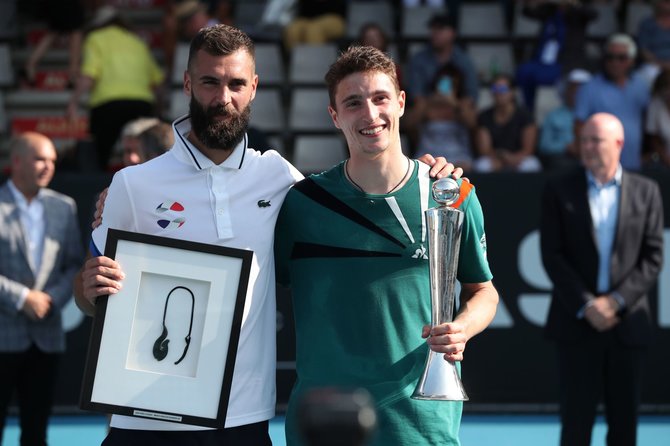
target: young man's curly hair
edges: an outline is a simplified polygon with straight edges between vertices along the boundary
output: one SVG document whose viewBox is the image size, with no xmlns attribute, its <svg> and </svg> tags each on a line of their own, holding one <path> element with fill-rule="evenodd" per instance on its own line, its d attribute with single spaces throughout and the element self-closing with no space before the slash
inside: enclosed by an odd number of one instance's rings
<svg viewBox="0 0 670 446">
<path fill-rule="evenodd" d="M 367 46 L 351 46 L 339 56 L 339 57 L 330 67 L 325 76 L 325 80 L 329 95 L 330 104 L 333 109 L 336 109 L 335 99 L 336 89 L 340 82 L 346 77 L 352 74 L 362 72 L 380 72 L 386 74 L 393 82 L 397 93 L 401 92 L 394 61 L 387 55 L 381 51 L 373 47 Z"/>
</svg>

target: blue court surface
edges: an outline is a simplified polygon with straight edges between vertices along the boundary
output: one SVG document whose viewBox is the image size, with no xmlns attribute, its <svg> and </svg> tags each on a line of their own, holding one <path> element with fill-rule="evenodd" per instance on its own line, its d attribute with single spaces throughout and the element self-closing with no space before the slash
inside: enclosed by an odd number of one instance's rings
<svg viewBox="0 0 670 446">
<path fill-rule="evenodd" d="M 463 418 L 461 430 L 461 442 L 463 446 L 544 446 L 558 445 L 559 429 L 558 417 L 554 415 L 474 415 L 466 414 Z M 92 446 L 100 444 L 106 433 L 106 417 L 94 415 L 84 415 L 80 416 L 54 416 L 51 422 L 48 441 L 50 446 Z M 638 446 L 656 446 L 670 443 L 670 415 L 641 416 L 638 432 Z M 19 433 L 16 417 L 8 417 L 2 446 L 17 446 Z M 285 446 L 283 418 L 278 417 L 271 421 L 270 431 L 274 446 Z M 599 416 L 594 430 L 592 446 L 605 446 L 606 428 L 603 419 Z"/>
</svg>

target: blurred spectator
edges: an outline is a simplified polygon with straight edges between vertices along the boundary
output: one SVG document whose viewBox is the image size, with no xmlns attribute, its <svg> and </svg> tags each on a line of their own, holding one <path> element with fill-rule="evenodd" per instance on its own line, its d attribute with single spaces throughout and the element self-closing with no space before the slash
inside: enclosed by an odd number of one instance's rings
<svg viewBox="0 0 670 446">
<path fill-rule="evenodd" d="M 161 155 L 170 149 L 174 144 L 174 136 L 172 127 L 170 123 L 160 121 L 147 129 L 139 135 L 139 164 L 148 161 Z"/>
<path fill-rule="evenodd" d="M 652 98 L 648 108 L 646 119 L 645 128 L 648 137 L 649 155 L 646 161 L 650 165 L 670 167 L 670 68 L 664 68 L 655 79 L 652 91 Z"/>
<path fill-rule="evenodd" d="M 522 106 L 518 103 L 513 83 L 511 77 L 500 73 L 494 79 L 491 87 L 494 105 L 480 113 L 478 120 L 478 126 L 476 136 L 476 149 L 478 157 L 473 166 L 475 171 L 483 172 L 506 171 L 533 172 L 541 170 L 540 161 L 534 155 L 537 133 L 537 129 L 531 114 Z"/>
<path fill-rule="evenodd" d="M 561 93 L 563 104 L 546 115 L 542 123 L 538 148 L 538 155 L 545 169 L 553 169 L 574 166 L 577 161 L 577 152 L 574 142 L 574 114 L 573 110 L 578 89 L 592 78 L 588 71 L 581 69 L 573 69 L 567 76 L 564 82 L 559 89 Z"/>
<path fill-rule="evenodd" d="M 410 105 L 419 97 L 424 97 L 430 94 L 433 80 L 439 69 L 448 63 L 454 64 L 463 74 L 465 95 L 471 98 L 476 103 L 479 88 L 477 74 L 473 64 L 465 52 L 455 44 L 456 36 L 456 28 L 452 17 L 447 14 L 440 13 L 432 16 L 427 25 L 430 29 L 430 41 L 426 48 L 416 53 L 408 62 L 406 80 L 406 91 Z"/>
<path fill-rule="evenodd" d="M 142 117 L 129 122 L 123 127 L 118 143 L 119 151 L 119 162 L 115 164 L 114 170 L 133 165 L 141 164 L 166 152 L 174 145 L 174 137 L 172 125 L 157 118 L 149 117 Z M 247 132 L 249 146 L 262 152 L 269 149 L 269 144 L 263 132 L 253 127 L 248 127 Z"/>
<path fill-rule="evenodd" d="M 138 117 L 154 115 L 155 89 L 163 80 L 163 75 L 146 44 L 135 34 L 131 31 L 116 9 L 105 5 L 97 11 L 90 25 L 91 30 L 85 37 L 81 72 L 68 106 L 67 114 L 72 119 L 77 118 L 80 95 L 90 91 L 89 102 L 89 127 L 96 149 L 98 164 L 101 170 L 107 170 L 108 164 L 112 149 L 124 124 Z"/>
<path fill-rule="evenodd" d="M 436 10 L 436 11 L 447 11 L 452 17 L 457 18 L 462 0 L 395 0 L 398 7 L 407 8 L 428 7 Z"/>
<path fill-rule="evenodd" d="M 615 34 L 608 38 L 604 47 L 604 53 L 603 72 L 596 75 L 578 91 L 575 106 L 575 135 L 579 134 L 582 123 L 595 113 L 604 112 L 615 115 L 623 124 L 625 137 L 621 163 L 625 169 L 636 170 L 640 168 L 641 162 L 641 155 L 643 116 L 650 99 L 650 92 L 648 84 L 643 77 L 632 72 L 637 52 L 636 45 L 630 36 L 623 34 Z"/>
<path fill-rule="evenodd" d="M 389 37 L 380 25 L 374 22 L 367 22 L 361 26 L 356 41 L 357 44 L 363 46 L 371 46 L 378 49 L 383 52 L 389 54 Z M 398 78 L 398 81 L 402 88 L 403 84 L 402 79 L 402 71 L 399 64 L 396 61 L 396 74 Z M 390 53 L 389 55 L 393 57 Z"/>
<path fill-rule="evenodd" d="M 585 33 L 588 22 L 594 19 L 598 15 L 594 10 L 573 0 L 525 0 L 522 12 L 525 16 L 540 21 L 541 26 L 536 47 L 530 60 L 522 64 L 518 68 L 516 76 L 517 84 L 523 93 L 524 101 L 528 110 L 534 110 L 536 88 L 541 85 L 553 85 L 559 80 L 561 75 L 576 66 L 588 66 L 584 43 L 586 39 Z"/>
<path fill-rule="evenodd" d="M 415 137 L 418 141 L 415 157 L 429 153 L 435 156 L 444 156 L 451 162 L 466 170 L 470 169 L 473 160 L 470 136 L 476 123 L 476 109 L 471 99 L 465 96 L 463 75 L 459 69 L 452 64 L 446 64 L 437 74 L 433 84 L 433 92 L 426 98 L 421 98 L 417 100 L 412 118 L 417 120 L 418 133 Z"/>
<path fill-rule="evenodd" d="M 11 178 L 0 187 L 0 289 L 0 444 L 10 444 L 9 439 L 3 443 L 2 439 L 8 407 L 15 395 L 19 408 L 20 444 L 24 446 L 46 445 L 49 418 L 52 408 L 60 362 L 66 349 L 66 339 L 61 313 L 72 297 L 72 281 L 82 261 L 83 257 L 76 205 L 73 199 L 48 188 L 54 175 L 57 152 L 51 140 L 41 133 L 27 132 L 14 137 L 9 144 L 11 163 Z"/>
<path fill-rule="evenodd" d="M 284 47 L 288 52 L 295 46 L 301 44 L 320 45 L 340 38 L 345 35 L 346 27 L 346 0 L 298 0 L 296 17 L 284 28 Z"/>
<path fill-rule="evenodd" d="M 542 263 L 552 283 L 552 296 L 545 327 L 545 336 L 556 343 L 560 421 L 560 446 L 587 446 L 598 443 L 610 446 L 636 446 L 639 406 L 646 369 L 647 353 L 655 327 L 647 294 L 658 282 L 663 260 L 663 204 L 658 184 L 652 180 L 622 169 L 619 160 L 625 136 L 620 122 L 612 114 L 600 113 L 588 118 L 579 135 L 583 168 L 572 170 L 548 182 L 541 199 L 540 239 Z M 595 420 L 601 401 L 604 407 L 607 433 L 606 440 L 592 441 Z"/>
<path fill-rule="evenodd" d="M 479 86 L 476 71 L 472 62 L 465 52 L 456 45 L 456 29 L 452 16 L 444 13 L 437 13 L 431 17 L 427 24 L 430 29 L 430 36 L 429 43 L 421 50 L 412 56 L 406 66 L 406 72 L 404 78 L 404 85 L 407 96 L 407 101 L 405 117 L 401 122 L 404 131 L 414 136 L 418 135 L 419 130 L 417 126 L 421 122 L 425 101 L 433 92 L 434 81 L 439 70 L 448 64 L 454 66 L 462 73 L 464 97 L 468 98 L 474 105 L 477 99 Z"/>
<path fill-rule="evenodd" d="M 114 163 L 112 170 L 117 170 L 127 166 L 140 164 L 164 153 L 174 144 L 174 138 L 171 125 L 156 118 L 148 118 L 142 117 L 129 122 L 123 127 L 118 143 L 119 151 L 118 158 L 120 162 Z"/>
<path fill-rule="evenodd" d="M 253 32 L 257 35 L 260 30 L 260 35 L 270 30 L 270 34 L 282 36 L 283 30 L 293 19 L 295 15 L 294 10 L 294 6 L 295 0 L 267 0 L 260 16 L 260 19 L 257 25 L 251 27 Z"/>
<path fill-rule="evenodd" d="M 199 30 L 205 27 L 220 23 L 217 17 L 212 16 L 209 11 L 207 5 L 197 0 L 187 0 L 177 3 L 175 10 L 175 16 L 177 20 L 178 27 L 177 28 L 179 36 L 182 40 L 189 41 L 197 34 Z"/>
<path fill-rule="evenodd" d="M 654 14 L 640 22 L 637 32 L 637 39 L 640 50 L 640 55 L 642 60 L 645 64 L 643 71 L 648 80 L 651 84 L 660 70 L 664 68 L 670 68 L 670 0 L 656 0 L 653 2 L 654 10 Z"/>
<path fill-rule="evenodd" d="M 116 171 L 126 167 L 141 164 L 165 153 L 174 145 L 174 135 L 172 125 L 157 118 L 138 118 L 128 123 L 124 126 L 120 140 L 120 146 L 122 153 L 122 162 L 113 164 L 111 170 Z M 107 195 L 108 188 L 104 188 L 101 193 L 96 195 L 92 205 L 93 227 L 99 225 L 100 212 L 96 207 L 98 202 L 103 203 Z"/>
<path fill-rule="evenodd" d="M 212 19 L 216 20 L 217 23 L 225 24 L 230 25 L 234 25 L 235 9 L 235 0 L 208 0 L 209 8 L 209 12 Z"/>
<path fill-rule="evenodd" d="M 219 23 L 233 25 L 233 5 L 232 0 L 214 0 L 210 2 L 195 0 L 170 0 L 165 3 L 165 13 L 162 20 L 163 32 L 163 48 L 165 59 L 164 65 L 167 73 L 171 73 L 174 66 L 174 54 L 179 41 L 189 42 L 201 28 Z"/>
<path fill-rule="evenodd" d="M 80 56 L 84 22 L 84 6 L 81 0 L 41 0 L 38 4 L 39 17 L 46 22 L 47 30 L 28 57 L 24 69 L 24 78 L 30 86 L 34 85 L 37 66 L 58 36 L 63 35 L 68 37 L 69 50 L 68 63 L 68 75 L 71 85 L 75 83 L 79 73 Z"/>
<path fill-rule="evenodd" d="M 115 154 L 111 162 L 111 170 L 114 171 L 126 166 L 140 164 L 141 158 L 140 136 L 144 131 L 160 122 L 159 118 L 149 117 L 141 117 L 128 122 L 123 127 L 121 131 L 120 136 L 117 141 Z"/>
</svg>

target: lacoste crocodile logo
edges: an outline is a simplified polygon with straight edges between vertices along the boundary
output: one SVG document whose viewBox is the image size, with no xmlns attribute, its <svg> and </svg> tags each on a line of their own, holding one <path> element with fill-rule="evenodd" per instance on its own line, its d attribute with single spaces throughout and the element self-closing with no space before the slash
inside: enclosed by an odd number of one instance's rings
<svg viewBox="0 0 670 446">
<path fill-rule="evenodd" d="M 269 207 L 271 206 L 271 202 L 268 200 L 259 200 L 257 203 L 258 207 L 261 208 Z"/>
</svg>

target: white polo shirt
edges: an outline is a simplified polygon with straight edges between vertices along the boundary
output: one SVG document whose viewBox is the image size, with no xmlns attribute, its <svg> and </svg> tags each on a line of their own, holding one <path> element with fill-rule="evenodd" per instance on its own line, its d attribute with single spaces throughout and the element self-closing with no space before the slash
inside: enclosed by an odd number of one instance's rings
<svg viewBox="0 0 670 446">
<path fill-rule="evenodd" d="M 107 229 L 111 228 L 249 250 L 254 252 L 225 427 L 245 425 L 270 419 L 274 416 L 275 404 L 276 331 L 275 274 L 273 247 L 275 223 L 284 198 L 290 187 L 304 176 L 274 150 L 263 154 L 247 147 L 247 135 L 225 162 L 217 166 L 185 139 L 191 128 L 190 119 L 186 115 L 173 123 L 175 144 L 168 152 L 143 164 L 126 168 L 115 174 L 106 199 L 102 225 L 93 231 L 93 242 L 99 253 L 104 252 Z M 150 430 L 196 430 L 200 427 L 133 417 L 113 415 L 111 427 Z M 170 208 L 175 211 L 156 212 L 159 205 Z"/>
</svg>

